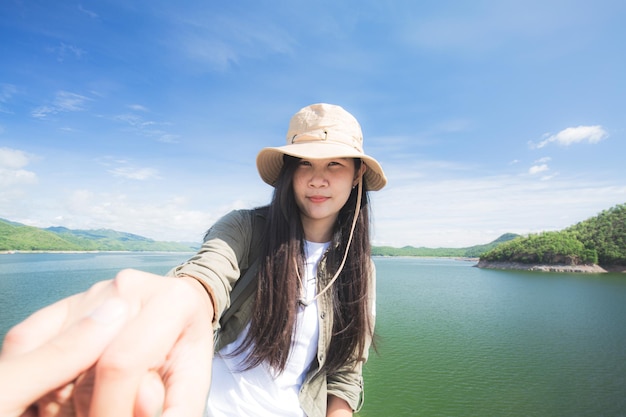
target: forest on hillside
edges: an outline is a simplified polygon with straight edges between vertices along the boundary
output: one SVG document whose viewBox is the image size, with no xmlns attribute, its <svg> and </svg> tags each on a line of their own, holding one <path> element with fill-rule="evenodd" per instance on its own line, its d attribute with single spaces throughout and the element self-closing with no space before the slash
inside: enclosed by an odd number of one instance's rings
<svg viewBox="0 0 626 417">
<path fill-rule="evenodd" d="M 105 229 L 93 230 L 74 230 L 61 227 L 52 227 L 43 229 L 5 220 L 0 219 L 0 251 L 155 251 L 182 252 L 198 250 L 199 244 L 174 242 L 160 242 L 134 234 Z"/>
<path fill-rule="evenodd" d="M 560 231 L 550 231 L 523 236 L 507 233 L 491 243 L 464 248 L 432 248 L 407 246 L 402 248 L 382 246 L 372 248 L 372 256 L 417 256 L 478 258 L 482 261 L 493 262 L 515 262 L 527 264 L 566 265 L 587 265 L 596 264 L 601 266 L 626 265 L 626 204 L 621 204 L 604 211 L 593 217 Z M 60 227 L 42 229 L 0 219 L 0 251 L 173 251 L 196 251 L 200 244 L 172 242 L 159 242 L 133 234 L 108 230 L 72 230 Z"/>
<path fill-rule="evenodd" d="M 544 264 L 587 265 L 596 264 L 602 266 L 626 265 L 626 204 L 621 204 L 601 212 L 593 217 L 560 231 L 544 232 L 517 238 L 496 247 L 480 257 L 481 261 L 496 262 L 516 262 L 528 264 Z"/>
</svg>

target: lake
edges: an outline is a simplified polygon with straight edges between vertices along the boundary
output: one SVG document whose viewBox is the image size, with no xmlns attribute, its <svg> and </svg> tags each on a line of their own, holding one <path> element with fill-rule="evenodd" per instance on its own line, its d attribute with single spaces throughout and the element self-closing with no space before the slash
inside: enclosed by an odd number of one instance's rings
<svg viewBox="0 0 626 417">
<path fill-rule="evenodd" d="M 484 270 L 473 267 L 471 262 L 446 259 L 400 258 L 375 258 L 378 274 L 377 353 L 372 352 L 365 369 L 365 408 L 357 415 L 370 417 L 403 416 L 569 416 L 626 416 L 626 274 L 574 274 Z M 33 311 L 58 299 L 87 288 L 96 281 L 112 277 L 118 269 L 130 267 L 162 274 L 191 254 L 155 253 L 88 253 L 84 254 L 22 254 L 0 255 L 0 336 Z"/>
</svg>

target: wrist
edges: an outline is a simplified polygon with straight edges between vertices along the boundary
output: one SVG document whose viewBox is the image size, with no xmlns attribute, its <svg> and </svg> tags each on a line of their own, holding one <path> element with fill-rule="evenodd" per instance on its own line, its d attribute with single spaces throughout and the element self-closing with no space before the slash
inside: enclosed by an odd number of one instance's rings
<svg viewBox="0 0 626 417">
<path fill-rule="evenodd" d="M 216 323 L 215 297 L 211 288 L 207 285 L 200 279 L 190 275 L 184 274 L 176 276 L 186 282 L 191 286 L 198 291 L 205 301 L 207 314 L 212 317 L 212 322 Z"/>
</svg>

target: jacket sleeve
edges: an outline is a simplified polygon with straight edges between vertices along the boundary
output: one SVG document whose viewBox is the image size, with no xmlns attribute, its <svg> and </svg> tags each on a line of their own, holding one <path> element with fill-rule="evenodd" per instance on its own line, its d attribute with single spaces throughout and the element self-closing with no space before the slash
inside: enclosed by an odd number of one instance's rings
<svg viewBox="0 0 626 417">
<path fill-rule="evenodd" d="M 372 340 L 369 336 L 366 341 L 363 358 L 356 361 L 356 364 L 347 365 L 336 373 L 332 375 L 327 375 L 327 389 L 328 395 L 332 395 L 346 400 L 352 409 L 356 412 L 360 410 L 364 401 L 364 387 L 362 371 L 363 364 L 367 361 Z M 370 260 L 370 269 L 369 302 L 371 317 L 372 332 L 373 334 L 376 316 L 376 272 L 374 263 Z"/>
<path fill-rule="evenodd" d="M 210 228 L 205 236 L 203 245 L 197 253 L 187 261 L 168 272 L 168 276 L 189 276 L 199 281 L 207 290 L 213 301 L 215 313 L 214 320 L 214 327 L 223 312 L 230 304 L 230 293 L 234 285 L 240 276 L 241 270 L 248 268 L 248 255 L 252 231 L 252 213 L 248 210 L 236 210 L 227 214 L 219 220 Z"/>
</svg>

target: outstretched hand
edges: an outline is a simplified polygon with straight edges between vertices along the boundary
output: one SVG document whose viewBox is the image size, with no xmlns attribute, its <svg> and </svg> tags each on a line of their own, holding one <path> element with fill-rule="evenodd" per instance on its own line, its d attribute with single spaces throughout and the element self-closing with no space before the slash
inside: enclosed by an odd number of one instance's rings
<svg viewBox="0 0 626 417">
<path fill-rule="evenodd" d="M 7 335 L 0 358 L 0 416 L 19 416 L 37 402 L 40 416 L 62 416 L 70 409 L 80 417 L 123 417 L 152 415 L 161 408 L 164 416 L 201 416 L 210 382 L 213 340 L 212 329 L 213 307 L 202 286 L 192 279 L 163 277 L 135 270 L 123 270 L 114 280 L 100 282 L 86 292 L 70 297 L 37 312 L 11 330 Z"/>
</svg>

